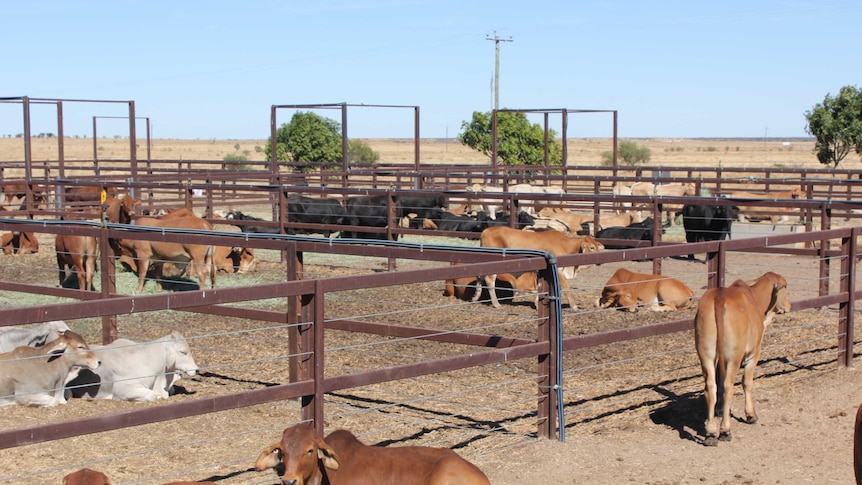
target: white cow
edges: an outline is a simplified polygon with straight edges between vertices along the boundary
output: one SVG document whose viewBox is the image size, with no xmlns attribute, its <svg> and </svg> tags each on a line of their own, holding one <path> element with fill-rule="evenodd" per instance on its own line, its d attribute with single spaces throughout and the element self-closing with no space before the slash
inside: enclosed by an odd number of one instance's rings
<svg viewBox="0 0 862 485">
<path fill-rule="evenodd" d="M 68 378 L 80 369 L 97 369 L 99 365 L 98 357 L 92 351 L 81 336 L 71 331 L 65 331 L 62 335 L 40 347 L 21 346 L 10 352 L 0 354 L 0 406 L 15 404 L 48 407 L 66 403 L 64 384 Z"/>
<path fill-rule="evenodd" d="M 66 331 L 71 329 L 62 321 L 52 321 L 28 326 L 20 326 L 0 327 L 0 353 L 10 352 L 18 347 L 25 346 L 35 347 L 44 345 L 48 342 L 55 340 Z"/>
<path fill-rule="evenodd" d="M 189 346 L 182 335 L 175 331 L 165 337 L 149 342 L 137 342 L 127 339 L 119 339 L 107 345 L 94 347 L 94 351 L 102 361 L 102 365 L 94 372 L 81 371 L 78 377 L 68 382 L 67 386 L 72 397 L 137 401 L 153 401 L 167 398 L 181 374 L 194 375 L 199 368 L 191 355 Z"/>
<path fill-rule="evenodd" d="M 549 194 L 563 195 L 567 192 L 560 186 L 536 186 L 525 183 L 508 185 L 508 193 Z M 481 202 L 483 209 L 491 219 L 496 219 L 496 214 L 500 207 L 501 200 L 493 200 L 483 199 L 477 202 Z M 475 183 L 468 187 L 468 190 L 478 193 L 486 193 L 503 194 L 503 187 L 491 186 Z M 532 206 L 526 206 L 524 210 L 531 215 L 535 216 L 536 212 Z"/>
</svg>

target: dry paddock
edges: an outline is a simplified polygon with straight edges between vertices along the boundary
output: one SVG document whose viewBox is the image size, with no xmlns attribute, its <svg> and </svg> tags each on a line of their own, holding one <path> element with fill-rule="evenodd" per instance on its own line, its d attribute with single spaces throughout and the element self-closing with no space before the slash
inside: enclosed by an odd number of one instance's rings
<svg viewBox="0 0 862 485">
<path fill-rule="evenodd" d="M 275 474 L 250 470 L 259 451 L 279 438 L 281 430 L 301 419 L 297 401 L 280 401 L 229 411 L 0 450 L 0 483 L 60 483 L 63 475 L 84 466 L 104 471 L 119 484 L 154 484 L 177 480 L 212 480 L 222 484 L 275 484 Z M 505 456 L 509 451 L 536 440 L 537 364 L 534 359 L 524 359 L 329 393 L 325 403 L 325 429 L 350 428 L 368 444 L 449 446 L 478 463 Z M 649 414 L 655 423 L 678 429 L 681 439 L 696 441 L 703 433 L 702 384 L 690 331 L 567 352 L 563 359 L 563 403 L 566 440 L 621 428 Z M 120 336 L 147 341 L 177 330 L 189 340 L 201 373 L 181 380 L 171 402 L 262 388 L 288 381 L 285 326 L 263 322 L 174 311 L 119 315 Z M 344 292 L 326 299 L 327 320 L 348 319 L 532 339 L 536 337 L 536 315 L 528 296 L 505 302 L 500 310 L 484 302 L 465 303 L 443 297 L 443 282 L 426 283 Z M 800 310 L 777 318 L 767 334 L 757 385 L 775 389 L 837 367 L 838 307 Z M 326 375 L 346 374 L 464 353 L 464 348 L 453 344 L 326 330 Z M 594 303 L 604 283 L 618 267 L 649 273 L 651 263 L 628 261 L 583 268 L 573 285 L 579 310 L 565 307 L 564 336 L 584 335 L 693 316 L 693 309 L 670 315 L 641 311 L 596 310 Z M 751 279 L 768 270 L 787 277 L 792 301 L 816 297 L 820 283 L 817 259 L 765 254 L 732 253 L 728 255 L 728 279 Z M 63 406 L 48 408 L 0 407 L 0 427 L 6 429 L 161 405 L 76 399 Z M 44 239 L 40 252 L 32 255 L 0 256 L 0 279 L 57 284 L 52 239 Z M 306 260 L 305 279 L 385 271 L 384 259 L 309 254 Z M 275 251 L 258 251 L 260 262 L 255 273 L 220 275 L 219 286 L 236 286 L 284 279 L 284 267 Z M 699 296 L 707 283 L 707 265 L 670 258 L 663 260 L 663 273 L 684 280 Z M 85 319 L 66 322 L 93 343 L 100 342 L 100 320 Z M 27 295 L 0 291 L 0 307 L 27 305 Z M 286 307 L 285 301 L 261 300 L 246 306 L 270 309 Z M 121 292 L 133 285 L 131 273 L 120 273 L 117 281 Z M 840 264 L 831 263 L 830 288 L 837 288 Z M 432 263 L 399 261 L 400 271 Z M 45 304 L 45 296 L 28 304 Z M 155 291 L 150 282 L 144 293 Z"/>
</svg>

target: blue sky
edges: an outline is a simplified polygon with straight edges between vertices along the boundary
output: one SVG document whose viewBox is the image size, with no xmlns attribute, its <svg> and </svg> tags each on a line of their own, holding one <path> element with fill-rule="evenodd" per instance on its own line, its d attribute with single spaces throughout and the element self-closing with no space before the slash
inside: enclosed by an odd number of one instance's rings
<svg viewBox="0 0 862 485">
<path fill-rule="evenodd" d="M 422 138 L 455 137 L 474 111 L 492 110 L 495 48 L 492 36 L 513 41 L 500 43 L 500 107 L 516 109 L 595 109 L 619 111 L 619 137 L 806 137 L 804 112 L 844 85 L 857 85 L 862 77 L 856 23 L 862 13 L 859 0 L 756 1 L 474 1 L 370 0 L 286 1 L 0 1 L 5 22 L 0 37 L 5 48 L 0 76 L 0 97 L 135 101 L 136 116 L 149 118 L 154 138 L 217 139 L 259 139 L 268 137 L 271 105 L 338 103 L 419 106 Z M 349 137 L 405 138 L 413 136 L 413 109 L 353 107 L 348 110 Z M 65 135 L 92 135 L 92 116 L 99 116 L 99 135 L 128 135 L 127 123 L 109 117 L 129 114 L 125 103 L 63 103 Z M 612 116 L 601 114 L 569 115 L 569 137 L 612 137 Z M 0 103 L 0 137 L 23 132 L 21 104 Z M 35 105 L 32 111 L 32 133 L 56 133 L 56 109 L 49 105 Z M 278 125 L 289 121 L 293 111 L 278 110 Z M 559 130 L 560 115 L 550 115 L 551 126 Z M 318 111 L 340 122 L 337 110 Z M 542 117 L 530 114 L 531 122 L 542 123 Z"/>
</svg>

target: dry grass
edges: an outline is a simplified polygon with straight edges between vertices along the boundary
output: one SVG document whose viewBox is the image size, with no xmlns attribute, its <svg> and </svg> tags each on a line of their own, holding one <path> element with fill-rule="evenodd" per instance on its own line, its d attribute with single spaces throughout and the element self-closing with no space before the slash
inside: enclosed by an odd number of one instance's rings
<svg viewBox="0 0 862 485">
<path fill-rule="evenodd" d="M 679 139 L 658 138 L 633 140 L 639 145 L 650 149 L 652 157 L 648 165 L 674 167 L 722 166 L 729 167 L 750 167 L 823 168 L 812 152 L 814 144 L 813 140 L 793 141 L 750 139 Z M 229 155 L 244 155 L 251 161 L 263 161 L 266 140 L 197 140 L 156 139 L 151 141 L 149 148 L 150 158 L 157 160 L 222 160 Z M 456 164 L 488 164 L 488 158 L 453 139 L 421 139 L 420 144 L 420 158 L 423 163 Z M 598 138 L 594 139 L 570 139 L 568 143 L 569 166 L 593 166 L 601 164 L 602 152 L 612 150 L 612 139 Z M 413 139 L 364 139 L 365 143 L 380 154 L 380 163 L 413 163 L 415 149 Z M 95 151 L 98 159 L 129 159 L 130 140 L 121 138 L 98 139 Z M 64 142 L 64 160 L 92 161 L 94 151 L 93 140 L 86 138 L 67 138 Z M 32 139 L 31 150 L 33 161 L 58 160 L 58 140 L 54 138 Z M 21 161 L 24 157 L 23 138 L 0 138 L 0 161 Z M 139 139 L 137 145 L 137 158 L 146 160 L 148 149 L 146 141 Z M 846 166 L 856 161 L 847 160 Z"/>
</svg>

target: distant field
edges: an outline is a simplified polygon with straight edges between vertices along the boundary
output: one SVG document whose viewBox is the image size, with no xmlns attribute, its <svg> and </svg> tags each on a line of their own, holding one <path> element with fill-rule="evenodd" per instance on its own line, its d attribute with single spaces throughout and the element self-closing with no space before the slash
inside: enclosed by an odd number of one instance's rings
<svg viewBox="0 0 862 485">
<path fill-rule="evenodd" d="M 814 140 L 714 139 L 684 139 L 657 138 L 632 140 L 651 151 L 650 165 L 677 167 L 694 167 L 699 166 L 817 168 L 823 167 L 812 154 Z M 197 140 L 153 139 L 149 147 L 150 158 L 164 160 L 223 160 L 226 155 L 245 155 L 250 161 L 263 161 L 266 140 Z M 488 158 L 453 139 L 421 139 L 420 144 L 420 155 L 422 163 L 459 164 L 487 164 Z M 568 143 L 569 166 L 593 166 L 601 163 L 601 153 L 612 149 L 612 139 L 570 139 Z M 414 159 L 414 142 L 409 139 L 362 139 L 365 143 L 380 154 L 380 163 L 412 163 Z M 98 159 L 128 159 L 130 151 L 129 140 L 120 138 L 98 139 L 95 150 Z M 64 145 L 64 159 L 70 161 L 78 160 L 92 161 L 94 151 L 93 140 L 85 138 L 66 138 Z M 34 161 L 54 160 L 58 158 L 57 138 L 32 139 L 31 150 Z M 0 138 L 0 161 L 23 161 L 23 138 Z M 147 141 L 138 139 L 138 159 L 147 159 Z M 858 161 L 854 155 L 842 162 L 842 168 L 859 168 Z"/>
</svg>

